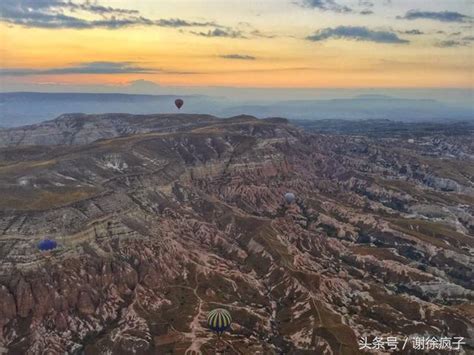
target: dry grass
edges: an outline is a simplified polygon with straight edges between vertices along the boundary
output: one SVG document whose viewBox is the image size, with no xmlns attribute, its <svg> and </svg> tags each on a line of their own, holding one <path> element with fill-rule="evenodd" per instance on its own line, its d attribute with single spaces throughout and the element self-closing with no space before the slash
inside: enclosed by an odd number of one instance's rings
<svg viewBox="0 0 474 355">
<path fill-rule="evenodd" d="M 437 175 L 442 177 L 451 179 L 465 185 L 469 185 L 474 175 L 474 165 L 458 160 L 445 159 L 435 158 L 430 158 L 422 157 L 417 159 L 423 164 L 428 165 L 433 172 Z"/>
<path fill-rule="evenodd" d="M 0 174 L 7 174 L 12 173 L 19 174 L 23 174 L 33 169 L 50 167 L 58 162 L 53 159 L 51 160 L 37 161 L 19 162 L 2 166 L 0 166 Z"/>
<path fill-rule="evenodd" d="M 468 319 L 474 319 L 474 303 L 464 303 L 450 307 L 454 310 L 467 316 Z"/>
<path fill-rule="evenodd" d="M 460 194 L 452 192 L 448 193 L 441 192 L 429 189 L 422 189 L 412 182 L 410 182 L 399 180 L 388 180 L 376 178 L 376 182 L 381 186 L 395 191 L 409 194 L 418 201 L 422 201 L 424 200 L 432 203 L 451 204 L 474 204 L 474 197 L 472 196 Z"/>
<path fill-rule="evenodd" d="M 97 194 L 99 190 L 91 187 L 77 187 L 79 188 L 71 189 L 58 188 L 51 190 L 35 190 L 31 191 L 27 194 L 20 194 L 9 193 L 9 191 L 2 191 L 2 199 L 0 199 L 0 209 L 5 210 L 46 210 L 66 205 L 89 198 Z"/>
<path fill-rule="evenodd" d="M 416 219 L 410 219 L 392 218 L 387 220 L 391 222 L 393 228 L 397 230 L 415 237 L 421 240 L 442 248 L 459 247 L 463 244 L 474 247 L 474 240 L 454 230 L 452 227 L 439 223 Z M 449 243 L 448 245 L 445 241 Z"/>
<path fill-rule="evenodd" d="M 364 256 L 365 255 L 371 255 L 375 257 L 380 260 L 393 260 L 402 263 L 406 263 L 407 259 L 395 254 L 389 249 L 376 247 L 364 246 L 355 245 L 350 248 L 353 253 Z"/>
</svg>

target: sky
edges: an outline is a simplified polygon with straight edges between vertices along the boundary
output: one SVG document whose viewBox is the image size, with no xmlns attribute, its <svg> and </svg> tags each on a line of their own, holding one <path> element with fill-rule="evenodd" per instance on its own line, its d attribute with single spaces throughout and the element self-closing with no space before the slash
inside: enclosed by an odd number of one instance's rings
<svg viewBox="0 0 474 355">
<path fill-rule="evenodd" d="M 473 92 L 474 0 L 158 0 L 88 0 L 0 0 L 0 91 L 61 91 L 113 91 L 138 85 L 146 92 L 158 88 L 203 87 L 295 89 L 354 88 L 466 89 Z"/>
</svg>

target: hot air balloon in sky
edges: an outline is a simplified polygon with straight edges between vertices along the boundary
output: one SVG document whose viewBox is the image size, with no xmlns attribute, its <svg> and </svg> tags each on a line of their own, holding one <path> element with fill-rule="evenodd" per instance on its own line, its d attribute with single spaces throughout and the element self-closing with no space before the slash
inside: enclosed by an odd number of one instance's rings
<svg viewBox="0 0 474 355">
<path fill-rule="evenodd" d="M 51 239 L 45 239 L 41 241 L 40 241 L 37 246 L 40 251 L 49 251 L 54 249 L 57 248 L 57 242 Z"/>
<path fill-rule="evenodd" d="M 207 319 L 207 322 L 210 329 L 218 334 L 219 336 L 226 330 L 230 327 L 232 320 L 230 313 L 226 310 L 221 308 L 217 308 L 209 312 Z"/>
<path fill-rule="evenodd" d="M 287 192 L 284 196 L 286 203 L 290 204 L 294 202 L 295 200 L 295 195 L 293 193 L 289 192 Z"/>
<path fill-rule="evenodd" d="M 176 107 L 179 109 L 181 109 L 182 105 L 183 107 L 184 101 L 181 99 L 176 99 L 175 102 Z"/>
</svg>

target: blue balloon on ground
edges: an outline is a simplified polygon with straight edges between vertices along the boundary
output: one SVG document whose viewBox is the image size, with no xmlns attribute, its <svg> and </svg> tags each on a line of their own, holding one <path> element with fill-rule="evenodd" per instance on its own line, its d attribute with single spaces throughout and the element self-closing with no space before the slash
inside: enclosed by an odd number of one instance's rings
<svg viewBox="0 0 474 355">
<path fill-rule="evenodd" d="M 38 249 L 42 251 L 47 251 L 55 249 L 57 246 L 57 242 L 53 240 L 49 239 L 45 239 L 38 243 Z"/>
</svg>

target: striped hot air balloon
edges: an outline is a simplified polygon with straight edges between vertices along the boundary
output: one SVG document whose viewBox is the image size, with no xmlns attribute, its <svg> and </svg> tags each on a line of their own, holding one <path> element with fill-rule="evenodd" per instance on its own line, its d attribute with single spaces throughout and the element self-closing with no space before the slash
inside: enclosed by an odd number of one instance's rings
<svg viewBox="0 0 474 355">
<path fill-rule="evenodd" d="M 226 330 L 230 327 L 232 320 L 230 313 L 224 309 L 218 308 L 210 311 L 207 318 L 207 322 L 210 329 L 220 335 Z"/>
</svg>

